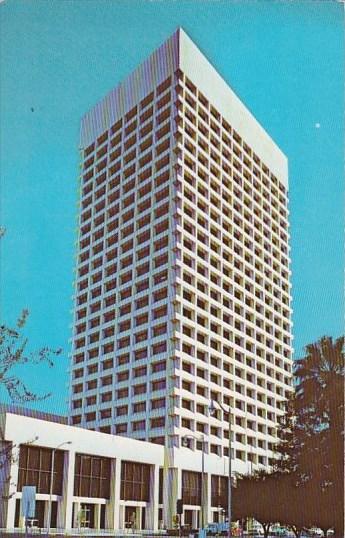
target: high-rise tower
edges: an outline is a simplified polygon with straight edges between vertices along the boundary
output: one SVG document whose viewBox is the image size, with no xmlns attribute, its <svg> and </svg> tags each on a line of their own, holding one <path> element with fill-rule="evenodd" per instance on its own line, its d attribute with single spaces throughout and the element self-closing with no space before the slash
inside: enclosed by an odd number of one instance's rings
<svg viewBox="0 0 345 538">
<path fill-rule="evenodd" d="M 70 402 L 70 424 L 150 441 L 179 447 L 182 435 L 190 435 L 191 449 L 201 449 L 200 436 L 204 433 L 207 453 L 227 456 L 229 430 L 226 415 L 209 416 L 208 407 L 211 399 L 231 408 L 234 469 L 244 470 L 248 464 L 268 466 L 272 461 L 277 419 L 291 387 L 291 343 L 287 187 L 287 159 L 268 135 L 184 32 L 179 28 L 166 42 L 83 118 L 81 132 L 80 210 L 73 332 Z"/>
</svg>

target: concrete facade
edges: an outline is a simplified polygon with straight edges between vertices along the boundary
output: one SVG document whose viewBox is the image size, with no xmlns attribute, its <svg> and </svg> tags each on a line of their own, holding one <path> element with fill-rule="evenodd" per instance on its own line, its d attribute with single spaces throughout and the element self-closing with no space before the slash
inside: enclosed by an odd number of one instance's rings
<svg viewBox="0 0 345 538">
<path fill-rule="evenodd" d="M 166 446 L 165 472 L 170 485 L 164 509 L 164 522 L 171 523 L 179 487 L 179 464 L 176 450 L 181 448 L 182 438 L 189 436 L 189 446 L 196 460 L 201 457 L 202 435 L 210 461 L 229 456 L 229 416 L 220 409 L 230 409 L 233 470 L 242 472 L 249 468 L 268 467 L 273 464 L 277 422 L 291 389 L 291 312 L 288 204 L 288 173 L 287 158 L 182 29 L 178 29 L 166 42 L 82 119 L 80 147 L 81 154 L 80 205 L 70 383 L 70 425 Z M 220 406 L 216 414 L 210 418 L 208 410 L 211 400 Z"/>
<path fill-rule="evenodd" d="M 20 450 L 25 446 L 53 449 L 62 443 L 70 442 L 62 447 L 64 463 L 61 494 L 52 494 L 52 502 L 56 504 L 56 523 L 50 527 L 66 530 L 79 528 L 78 515 L 81 506 L 93 506 L 93 520 L 90 524 L 91 529 L 123 530 L 128 526 L 126 507 L 136 510 L 136 529 L 158 530 L 163 524 L 163 504 L 164 492 L 158 490 L 163 486 L 159 482 L 159 471 L 165 467 L 165 448 L 161 446 L 118 436 L 109 435 L 26 416 L 21 416 L 10 413 L 2 413 L 0 417 L 4 438 L 2 445 L 10 447 L 9 457 L 4 459 L 0 468 L 0 529 L 12 529 L 23 526 L 23 518 L 18 515 L 22 496 L 21 488 L 19 484 Z M 110 493 L 107 498 L 75 496 L 75 461 L 78 454 L 89 455 L 110 459 L 111 463 L 110 481 Z M 148 465 L 150 478 L 149 497 L 147 501 L 124 500 L 121 496 L 121 467 L 124 461 Z M 218 517 L 219 511 L 218 506 L 211 506 L 211 495 L 210 482 L 212 474 L 224 475 L 225 460 L 214 455 L 206 455 L 204 485 L 206 494 L 204 502 L 207 520 L 212 521 Z M 201 472 L 201 460 L 188 448 L 175 449 L 175 468 L 177 491 L 177 497 L 182 499 L 182 471 Z M 193 527 L 197 526 L 201 505 L 184 505 L 185 512 L 181 522 L 184 523 L 187 516 Z M 47 527 L 48 515 L 49 493 L 38 492 L 35 499 L 43 505 L 42 527 Z M 21 485 L 35 485 L 32 481 Z M 103 511 L 103 523 L 100 519 Z M 0 453 L 4 456 L 3 448 Z"/>
</svg>

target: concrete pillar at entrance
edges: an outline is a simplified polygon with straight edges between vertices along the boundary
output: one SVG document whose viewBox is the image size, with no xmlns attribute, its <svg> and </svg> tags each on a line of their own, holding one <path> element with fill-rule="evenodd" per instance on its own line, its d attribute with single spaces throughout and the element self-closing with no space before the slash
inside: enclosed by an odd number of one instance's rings
<svg viewBox="0 0 345 538">
<path fill-rule="evenodd" d="M 48 521 L 49 505 L 49 501 L 44 501 L 44 517 L 43 515 L 44 527 L 47 528 L 48 526 Z M 52 505 L 53 507 L 53 503 L 52 501 Z"/>
<path fill-rule="evenodd" d="M 113 459 L 111 462 L 110 489 L 110 497 L 109 501 L 106 506 L 105 519 L 105 523 L 106 529 L 117 530 L 122 527 L 120 525 L 120 499 L 121 477 L 121 459 Z"/>
<path fill-rule="evenodd" d="M 213 521 L 212 517 L 211 508 L 211 474 L 209 473 L 205 474 L 206 489 L 205 492 L 205 505 L 204 503 L 205 517 L 206 521 L 204 522 L 206 526 L 206 524 Z"/>
<path fill-rule="evenodd" d="M 182 494 L 182 486 L 181 477 L 182 479 L 181 469 L 175 468 L 164 469 L 163 478 L 163 516 L 164 526 L 171 529 L 173 525 L 173 517 L 176 513 L 176 502 L 178 498 L 181 498 Z"/>
<path fill-rule="evenodd" d="M 150 475 L 150 500 L 147 505 L 145 519 L 145 528 L 149 530 L 158 531 L 158 515 L 159 493 L 159 465 L 155 465 L 151 466 Z"/>
<path fill-rule="evenodd" d="M 101 506 L 100 504 L 96 504 L 94 507 L 95 512 L 94 513 L 94 527 L 96 530 L 100 530 L 101 514 Z"/>
<path fill-rule="evenodd" d="M 74 513 L 73 517 L 72 528 L 78 528 L 79 526 L 79 522 L 78 520 L 79 514 L 81 507 L 81 503 L 79 502 L 75 502 L 74 505 Z"/>
<path fill-rule="evenodd" d="M 74 522 L 72 522 L 73 496 L 75 461 L 75 452 L 71 449 L 70 451 L 64 451 L 63 485 L 62 483 L 62 495 L 58 503 L 57 518 L 57 527 L 60 529 L 69 530 L 73 527 L 75 527 Z"/>
<path fill-rule="evenodd" d="M 119 524 L 118 528 L 120 529 L 124 529 L 125 527 L 125 506 L 121 505 L 119 511 Z"/>
<path fill-rule="evenodd" d="M 138 506 L 135 510 L 135 515 L 134 530 L 141 530 L 142 512 L 142 507 Z"/>
<path fill-rule="evenodd" d="M 192 528 L 195 529 L 199 528 L 199 510 L 193 510 L 192 513 Z"/>
<path fill-rule="evenodd" d="M 24 529 L 25 527 L 25 519 L 23 515 L 22 517 L 21 504 L 22 506 L 22 501 L 20 498 L 20 507 L 19 524 L 19 528 Z"/>
</svg>

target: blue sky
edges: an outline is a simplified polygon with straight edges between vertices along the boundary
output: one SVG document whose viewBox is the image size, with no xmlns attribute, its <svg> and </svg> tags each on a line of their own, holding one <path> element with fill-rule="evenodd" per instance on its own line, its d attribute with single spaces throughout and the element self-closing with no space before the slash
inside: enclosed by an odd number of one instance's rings
<svg viewBox="0 0 345 538">
<path fill-rule="evenodd" d="M 45 345 L 63 348 L 64 352 L 54 369 L 36 366 L 24 368 L 19 372 L 33 390 L 52 391 L 54 396 L 36 406 L 57 412 L 65 412 L 67 393 L 67 374 L 71 317 L 78 186 L 78 138 L 80 117 L 94 104 L 123 79 L 179 26 L 183 27 L 289 158 L 294 338 L 295 355 L 300 356 L 304 345 L 326 334 L 338 336 L 343 330 L 343 253 L 344 79 L 344 11 L 341 3 L 329 1 L 294 2 L 209 0 L 177 1 L 151 0 L 6 0 L 0 4 L 1 32 L 1 221 L 7 231 L 1 242 L 0 304 L 2 321 L 13 324 L 24 306 L 31 311 L 26 328 L 30 351 Z M 0 401 L 6 396 L 0 387 Z"/>
</svg>

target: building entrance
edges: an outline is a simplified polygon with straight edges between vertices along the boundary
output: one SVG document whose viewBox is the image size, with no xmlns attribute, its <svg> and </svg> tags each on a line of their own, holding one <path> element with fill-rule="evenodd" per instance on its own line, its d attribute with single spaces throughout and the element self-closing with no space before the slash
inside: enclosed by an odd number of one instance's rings
<svg viewBox="0 0 345 538">
<path fill-rule="evenodd" d="M 184 525 L 189 526 L 191 529 L 193 526 L 193 511 L 191 510 L 185 510 L 184 513 Z"/>
<path fill-rule="evenodd" d="M 137 530 L 141 529 L 145 529 L 145 516 L 146 514 L 145 507 L 135 506 L 125 506 L 125 514 L 124 527 L 132 530 L 137 529 Z"/>
<path fill-rule="evenodd" d="M 45 517 L 44 519 L 45 513 L 45 509 L 46 501 L 40 500 L 36 500 L 35 507 L 35 518 L 37 521 L 37 526 L 42 529 L 45 525 Z"/>
<path fill-rule="evenodd" d="M 83 503 L 81 503 L 79 511 L 77 515 L 77 520 L 79 529 L 80 528 L 95 528 L 94 521 L 95 505 L 91 504 Z"/>
</svg>

